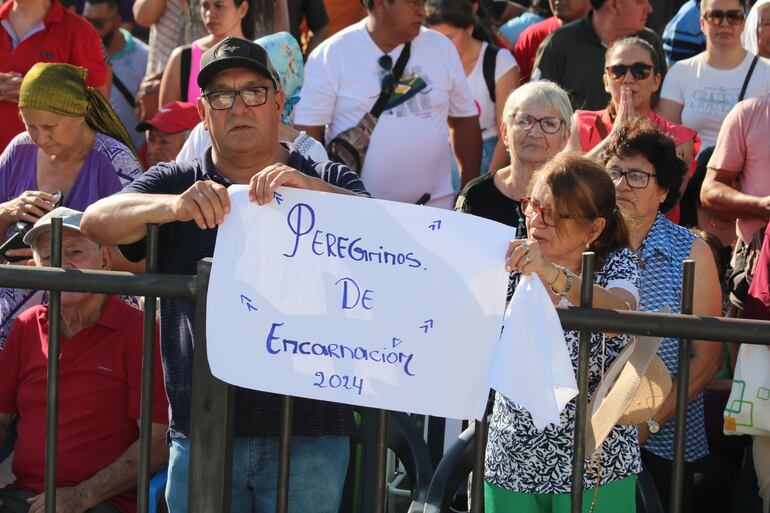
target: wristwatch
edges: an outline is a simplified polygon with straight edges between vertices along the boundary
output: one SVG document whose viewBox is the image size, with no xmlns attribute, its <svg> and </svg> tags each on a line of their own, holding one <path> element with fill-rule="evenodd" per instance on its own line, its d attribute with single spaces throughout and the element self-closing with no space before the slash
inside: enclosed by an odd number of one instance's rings
<svg viewBox="0 0 770 513">
<path fill-rule="evenodd" d="M 659 432 L 660 428 L 660 426 L 658 422 L 651 418 L 646 421 L 649 431 L 651 434 L 655 434 Z"/>
</svg>

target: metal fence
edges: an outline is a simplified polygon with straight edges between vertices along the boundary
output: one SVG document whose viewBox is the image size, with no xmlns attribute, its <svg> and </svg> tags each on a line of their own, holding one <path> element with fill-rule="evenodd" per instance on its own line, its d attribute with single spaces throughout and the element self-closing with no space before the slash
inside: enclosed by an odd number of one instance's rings
<svg viewBox="0 0 770 513">
<path fill-rule="evenodd" d="M 188 509 L 190 513 L 229 513 L 234 414 L 234 388 L 212 376 L 208 365 L 206 339 L 206 301 L 211 265 L 210 258 L 199 262 L 196 276 L 157 274 L 157 225 L 148 225 L 147 246 L 147 272 L 140 274 L 116 272 L 60 269 L 61 263 L 61 219 L 53 219 L 51 269 L 9 265 L 0 267 L 0 287 L 49 290 L 49 354 L 59 354 L 60 293 L 66 291 L 123 294 L 145 297 L 140 433 L 140 452 L 137 512 L 147 513 L 149 502 L 151 414 L 152 408 L 153 351 L 157 297 L 177 297 L 195 300 L 195 318 L 191 442 Z M 584 478 L 583 471 L 590 332 L 595 331 L 680 338 L 675 445 L 670 512 L 681 511 L 690 339 L 761 344 L 770 344 L 770 322 L 692 316 L 694 261 L 684 261 L 681 315 L 592 309 L 592 280 L 582 281 L 581 307 L 557 310 L 563 327 L 580 331 L 578 383 L 571 505 L 571 513 L 581 513 Z M 58 385 L 58 358 L 49 358 L 45 475 L 46 513 L 55 513 Z M 388 442 L 388 412 L 380 409 L 377 413 L 374 465 L 363 470 L 370 473 L 365 513 L 385 513 L 386 469 Z M 284 396 L 279 452 L 277 513 L 287 513 L 293 397 Z M 474 474 L 483 476 L 487 421 L 476 421 Z M 471 512 L 481 513 L 483 501 L 483 479 L 474 479 L 471 494 Z M 583 275 L 594 275 L 594 254 L 583 254 Z"/>
</svg>

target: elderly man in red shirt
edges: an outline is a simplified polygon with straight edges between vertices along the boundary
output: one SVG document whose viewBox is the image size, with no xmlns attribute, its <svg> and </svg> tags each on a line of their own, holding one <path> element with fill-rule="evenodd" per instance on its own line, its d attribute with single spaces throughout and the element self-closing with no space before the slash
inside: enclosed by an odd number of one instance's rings
<svg viewBox="0 0 770 513">
<path fill-rule="evenodd" d="M 136 488 L 139 454 L 139 431 L 143 314 L 114 296 L 79 292 L 63 292 L 61 296 L 61 325 L 56 512 L 131 513 L 136 511 Z M 16 319 L 0 357 L 0 446 L 4 444 L 13 416 L 19 415 L 13 467 L 16 481 L 0 492 L 0 513 L 39 513 L 45 509 L 44 478 L 49 306 L 40 305 L 30 308 Z M 88 239 L 80 233 L 79 223 L 82 213 L 60 206 L 41 218 L 23 239 L 32 246 L 35 266 L 48 266 L 50 261 L 50 226 L 52 217 L 61 218 L 63 223 L 62 262 L 65 268 L 109 270 L 111 263 L 110 249 Z M 158 345 L 156 340 L 152 432 L 152 467 L 157 468 L 168 459 L 166 436 L 168 417 Z"/>
<path fill-rule="evenodd" d="M 0 6 L 0 121 L 0 153 L 14 136 L 25 130 L 18 113 L 18 96 L 22 78 L 33 65 L 39 62 L 54 62 L 71 64 L 83 67 L 89 70 L 87 85 L 98 89 L 104 96 L 108 98 L 110 71 L 105 61 L 105 51 L 95 30 L 86 20 L 63 7 L 58 0 L 8 0 Z"/>
</svg>

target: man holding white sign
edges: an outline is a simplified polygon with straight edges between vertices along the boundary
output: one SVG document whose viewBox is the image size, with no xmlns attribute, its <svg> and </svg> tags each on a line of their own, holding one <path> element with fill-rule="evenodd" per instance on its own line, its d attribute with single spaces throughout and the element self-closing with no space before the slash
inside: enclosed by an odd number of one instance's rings
<svg viewBox="0 0 770 513">
<path fill-rule="evenodd" d="M 107 243 L 132 245 L 126 250 L 142 258 L 147 223 L 161 223 L 159 272 L 194 275 L 198 260 L 213 255 L 217 229 L 231 209 L 227 188 L 233 184 L 248 184 L 248 200 L 264 205 L 272 201 L 276 188 L 283 186 L 336 193 L 369 196 L 357 175 L 344 166 L 328 162 L 316 164 L 278 143 L 278 131 L 284 99 L 265 49 L 253 43 L 229 37 L 203 54 L 198 81 L 202 93 L 197 106 L 206 129 L 211 133 L 212 145 L 204 160 L 185 165 L 162 164 L 149 170 L 125 191 L 95 204 L 85 213 L 81 227 L 90 238 Z M 344 405 L 299 399 L 296 403 L 289 496 L 290 511 L 337 512 L 348 459 L 348 436 L 353 430 L 352 408 Z M 274 511 L 277 464 L 280 403 L 278 396 L 238 388 L 236 394 L 232 512 Z M 161 342 L 167 394 L 171 408 L 171 445 L 167 497 L 170 513 L 186 512 L 190 425 L 194 308 L 193 301 L 170 298 L 161 299 Z"/>
</svg>

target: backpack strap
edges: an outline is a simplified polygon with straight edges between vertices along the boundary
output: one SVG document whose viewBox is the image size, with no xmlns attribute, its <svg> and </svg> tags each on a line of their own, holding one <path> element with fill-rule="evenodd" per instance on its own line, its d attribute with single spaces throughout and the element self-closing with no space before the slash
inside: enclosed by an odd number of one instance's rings
<svg viewBox="0 0 770 513">
<path fill-rule="evenodd" d="M 118 90 L 132 108 L 136 106 L 135 99 L 127 87 L 119 78 L 117 74 L 113 71 L 113 84 Z"/>
<path fill-rule="evenodd" d="M 395 90 L 404 71 L 407 63 L 410 57 L 411 45 L 411 41 L 405 44 L 394 66 L 392 76 L 392 81 L 386 83 L 383 81 L 382 89 L 378 98 L 370 112 L 374 118 L 378 118 L 382 113 L 391 95 Z"/>
<path fill-rule="evenodd" d="M 500 49 L 490 44 L 488 44 L 485 50 L 483 58 L 483 75 L 489 94 L 490 99 L 494 103 L 496 102 L 495 85 L 495 74 L 497 53 Z"/>
<path fill-rule="evenodd" d="M 189 80 L 191 71 L 192 55 L 192 48 L 188 45 L 183 48 L 181 52 L 180 71 L 180 93 L 183 101 L 187 101 Z"/>
</svg>

